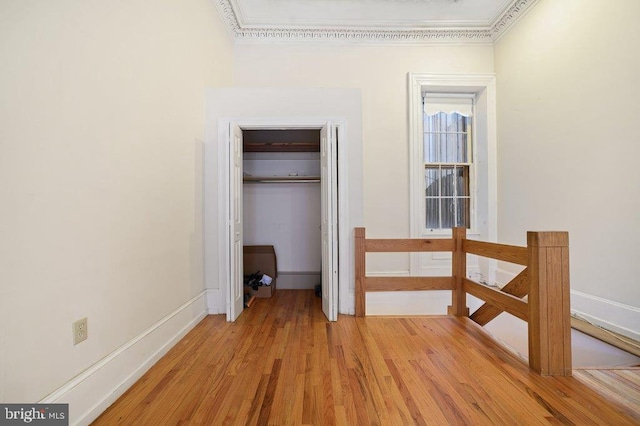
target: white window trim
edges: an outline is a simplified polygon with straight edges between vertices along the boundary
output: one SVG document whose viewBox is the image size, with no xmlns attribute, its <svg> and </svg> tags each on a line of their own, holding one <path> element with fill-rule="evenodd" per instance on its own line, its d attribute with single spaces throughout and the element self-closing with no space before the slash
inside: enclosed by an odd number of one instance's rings
<svg viewBox="0 0 640 426">
<path fill-rule="evenodd" d="M 486 167 L 485 173 L 487 182 L 486 197 L 486 224 L 477 224 L 477 211 L 472 211 L 472 229 L 467 233 L 475 238 L 491 241 L 495 241 L 497 236 L 497 141 L 496 118 L 496 87 L 494 74 L 442 74 L 408 73 L 410 168 L 410 232 L 412 238 L 439 237 L 443 238 L 452 235 L 450 230 L 435 230 L 426 232 L 423 224 L 425 216 L 423 157 L 423 136 L 422 105 L 424 92 L 460 94 L 475 94 L 476 100 L 483 105 L 474 105 L 475 111 L 486 111 L 486 117 L 476 113 L 474 117 L 473 149 L 475 174 L 479 167 Z M 486 145 L 486 164 L 478 165 L 477 160 L 478 120 L 485 120 L 486 128 L 482 128 L 484 141 Z M 419 268 L 417 256 L 412 256 L 411 267 L 412 274 L 417 272 Z M 477 176 L 474 174 L 474 186 L 472 197 L 477 200 L 478 193 Z M 472 208 L 478 204 L 474 199 Z"/>
</svg>

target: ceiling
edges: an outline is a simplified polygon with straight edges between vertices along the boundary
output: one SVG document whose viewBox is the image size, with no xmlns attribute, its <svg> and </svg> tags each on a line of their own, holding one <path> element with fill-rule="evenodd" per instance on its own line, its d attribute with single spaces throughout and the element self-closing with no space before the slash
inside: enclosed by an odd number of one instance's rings
<svg viewBox="0 0 640 426">
<path fill-rule="evenodd" d="M 254 42 L 267 41 L 294 42 L 298 41 L 319 42 L 404 43 L 408 44 L 431 43 L 493 43 L 538 0 L 214 0 L 222 12 L 230 33 L 236 42 Z"/>
</svg>

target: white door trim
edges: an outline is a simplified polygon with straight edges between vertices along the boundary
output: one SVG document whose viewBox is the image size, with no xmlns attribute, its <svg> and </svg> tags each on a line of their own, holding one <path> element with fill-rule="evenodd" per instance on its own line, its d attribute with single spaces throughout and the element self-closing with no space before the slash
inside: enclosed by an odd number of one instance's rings
<svg viewBox="0 0 640 426">
<path fill-rule="evenodd" d="M 314 128 L 320 129 L 330 122 L 338 128 L 338 156 L 337 160 L 338 178 L 338 214 L 334 224 L 338 229 L 338 281 L 334 290 L 338 292 L 338 305 L 341 299 L 347 301 L 349 294 L 349 269 L 350 225 L 348 220 L 349 216 L 349 185 L 347 125 L 347 121 L 345 117 L 323 116 L 311 117 L 264 117 L 220 118 L 218 122 L 218 193 L 222 202 L 218 203 L 219 231 L 219 239 L 218 244 L 220 256 L 218 273 L 220 285 L 220 296 L 223 303 L 228 304 L 231 281 L 230 255 L 229 250 L 231 234 L 230 232 L 229 197 L 232 189 L 229 177 L 230 173 L 229 166 L 230 152 L 227 140 L 229 125 L 238 125 L 242 130 L 259 129 L 281 129 Z M 226 306 L 227 319 L 229 319 L 229 306 Z M 339 306 L 334 306 L 335 311 L 339 311 Z"/>
</svg>

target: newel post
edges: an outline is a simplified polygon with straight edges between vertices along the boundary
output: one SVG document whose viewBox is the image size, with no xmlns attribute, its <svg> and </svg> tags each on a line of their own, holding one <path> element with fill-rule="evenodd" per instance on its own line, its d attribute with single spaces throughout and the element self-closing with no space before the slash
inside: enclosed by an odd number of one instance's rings
<svg viewBox="0 0 640 426">
<path fill-rule="evenodd" d="M 463 250 L 463 242 L 466 238 L 466 227 L 456 227 L 452 229 L 452 235 L 454 246 L 452 257 L 452 275 L 454 282 L 454 287 L 452 293 L 452 305 L 448 307 L 448 314 L 460 317 L 469 315 L 469 309 L 466 305 L 466 293 L 463 289 L 463 280 L 466 276 L 466 254 Z"/>
<path fill-rule="evenodd" d="M 365 316 L 366 312 L 365 282 L 366 270 L 365 235 L 365 228 L 355 228 L 355 317 L 361 317 Z"/>
<path fill-rule="evenodd" d="M 529 308 L 529 364 L 533 370 L 544 376 L 570 376 L 572 372 L 570 306 L 569 265 L 568 232 L 527 232 L 529 288 L 528 302 Z"/>
</svg>

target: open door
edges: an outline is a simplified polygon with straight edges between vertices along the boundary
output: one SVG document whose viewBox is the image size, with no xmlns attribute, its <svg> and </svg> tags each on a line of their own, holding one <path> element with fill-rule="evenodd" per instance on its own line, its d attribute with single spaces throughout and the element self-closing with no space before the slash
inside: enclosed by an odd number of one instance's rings
<svg viewBox="0 0 640 426">
<path fill-rule="evenodd" d="M 242 130 L 236 125 L 230 124 L 229 132 L 230 150 L 232 155 L 230 157 L 230 182 L 232 186 L 229 196 L 230 197 L 229 204 L 230 208 L 229 215 L 230 239 L 231 247 L 229 247 L 230 258 L 231 284 L 228 298 L 227 321 L 235 321 L 242 311 L 244 306 L 243 275 L 243 265 L 242 198 L 243 172 L 242 168 L 243 162 L 242 152 L 243 148 L 242 139 Z"/>
<path fill-rule="evenodd" d="M 336 164 L 337 146 L 337 127 L 329 123 L 321 129 L 321 206 L 322 274 L 322 309 L 328 320 L 337 321 L 337 298 L 338 294 L 337 287 L 338 250 L 337 221 L 337 169 Z"/>
<path fill-rule="evenodd" d="M 321 130 L 321 194 L 322 294 L 322 309 L 328 320 L 337 322 L 338 300 L 338 200 L 338 182 L 337 149 L 339 128 L 332 123 L 327 123 Z M 228 167 L 227 230 L 225 238 L 228 256 L 227 260 L 228 280 L 225 284 L 227 289 L 227 321 L 235 321 L 242 312 L 244 306 L 243 277 L 243 154 L 242 131 L 238 125 L 229 122 L 225 136 L 228 140 L 228 154 L 226 167 Z"/>
</svg>

